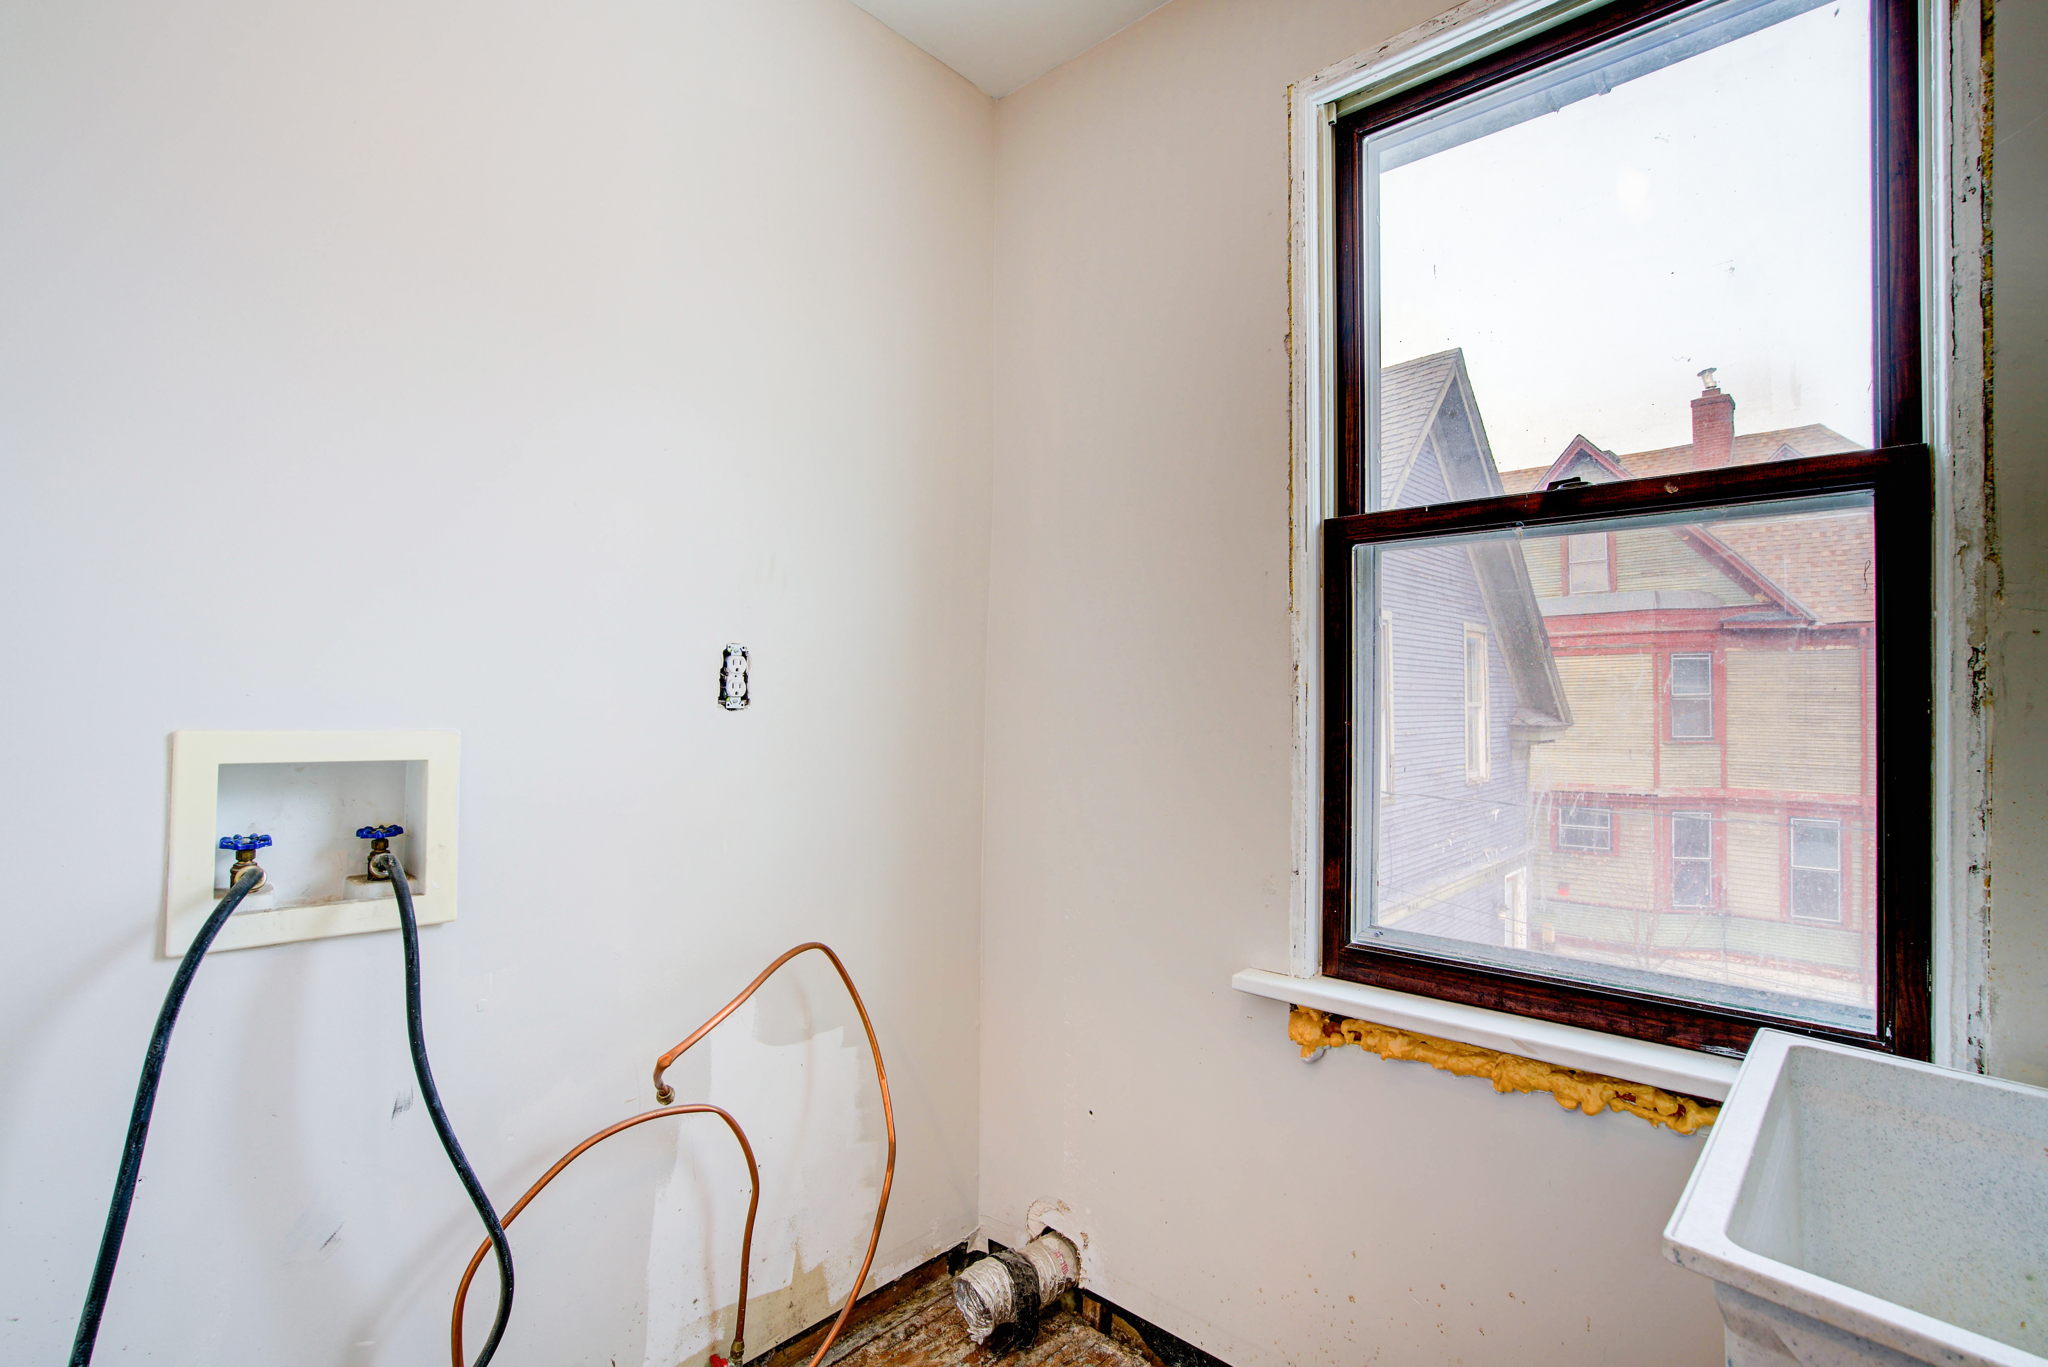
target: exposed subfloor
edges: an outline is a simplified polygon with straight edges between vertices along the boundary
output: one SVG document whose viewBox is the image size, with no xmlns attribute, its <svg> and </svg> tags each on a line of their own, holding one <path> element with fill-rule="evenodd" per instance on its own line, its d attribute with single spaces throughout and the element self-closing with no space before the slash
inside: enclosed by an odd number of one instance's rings
<svg viewBox="0 0 2048 1367">
<path fill-rule="evenodd" d="M 949 1279 L 940 1274 L 914 1290 L 903 1301 L 852 1326 L 828 1359 L 831 1367 L 1012 1367 L 1156 1367 L 1160 1359 L 1098 1331 L 1073 1312 L 1062 1309 L 1044 1317 L 1032 1342 L 998 1356 L 972 1342 L 953 1303 Z M 781 1367 L 785 1349 L 756 1367 Z"/>
</svg>

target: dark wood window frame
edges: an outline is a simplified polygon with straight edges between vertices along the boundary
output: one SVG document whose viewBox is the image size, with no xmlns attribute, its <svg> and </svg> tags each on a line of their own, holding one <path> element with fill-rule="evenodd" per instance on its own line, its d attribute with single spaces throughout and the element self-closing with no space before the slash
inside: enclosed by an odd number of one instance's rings
<svg viewBox="0 0 2048 1367">
<path fill-rule="evenodd" d="M 1917 54 L 1916 9 L 1908 0 L 1872 0 L 1874 398 L 1876 450 L 1374 512 L 1366 510 L 1368 324 L 1362 143 L 1366 136 L 1699 5 L 1696 0 L 1619 0 L 1339 118 L 1334 126 L 1337 514 L 1324 523 L 1325 596 L 1323 970 L 1328 976 L 1685 1047 L 1737 1054 L 1766 1026 L 1925 1059 L 1931 1052 L 1932 726 L 1932 462 L 1922 434 Z M 1877 574 L 1877 1025 L 1870 1034 L 1833 1030 L 1804 1021 L 1493 967 L 1482 967 L 1351 940 L 1351 915 L 1359 852 L 1352 825 L 1353 765 L 1369 759 L 1355 732 L 1353 551 L 1357 546 L 1640 513 L 1676 513 L 1847 492 L 1868 492 L 1872 498 Z"/>
</svg>

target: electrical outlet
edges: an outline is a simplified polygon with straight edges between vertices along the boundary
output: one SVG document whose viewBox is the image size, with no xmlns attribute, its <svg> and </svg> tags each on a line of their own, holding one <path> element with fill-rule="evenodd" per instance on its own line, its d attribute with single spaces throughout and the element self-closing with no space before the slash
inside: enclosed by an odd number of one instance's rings
<svg viewBox="0 0 2048 1367">
<path fill-rule="evenodd" d="M 723 649 L 719 691 L 719 704 L 728 711 L 744 710 L 750 703 L 750 660 L 748 648 L 744 645 L 728 643 Z"/>
</svg>

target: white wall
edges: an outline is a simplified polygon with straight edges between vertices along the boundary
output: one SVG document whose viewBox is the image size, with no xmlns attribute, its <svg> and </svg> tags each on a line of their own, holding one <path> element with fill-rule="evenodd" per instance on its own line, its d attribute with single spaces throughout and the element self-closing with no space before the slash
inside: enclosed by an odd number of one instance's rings
<svg viewBox="0 0 2048 1367">
<path fill-rule="evenodd" d="M 463 919 L 426 933 L 429 1027 L 450 1108 L 491 1188 L 507 1199 L 573 1137 L 645 1104 L 648 1062 L 784 945 L 819 934 L 848 953 L 889 1047 L 904 1148 L 883 1277 L 986 1222 L 1011 1239 L 1032 1199 L 1067 1200 L 1102 1290 L 1237 1363 L 1718 1363 L 1718 1324 L 1705 1283 L 1661 1262 L 1657 1235 L 1698 1142 L 1353 1052 L 1295 1064 L 1277 1006 L 1230 992 L 1232 969 L 1285 966 L 1288 877 L 1286 84 L 1429 16 L 1439 0 L 1181 0 L 997 107 L 839 0 L 313 5 L 23 2 L 0 8 L 0 438 L 7 639 L 0 809 L 17 855 L 0 1020 L 0 1359 L 58 1361 L 84 1286 L 141 1045 L 171 966 L 155 958 L 167 732 L 178 727 L 459 727 L 465 736 Z M 404 1053 L 394 937 L 225 954 L 207 965 L 177 1042 L 105 1343 L 178 1361 L 377 1364 L 437 1360 L 448 1291 L 477 1233 L 415 1100 Z M 580 1166 L 517 1226 L 523 1290 L 506 1364 L 698 1360 L 728 1305 L 739 1193 L 723 1146 L 648 1126 Z M 827 1310 L 857 1255 L 881 1137 L 850 1016 L 813 964 L 678 1074 L 684 1093 L 731 1098 L 765 1144 L 754 1346 Z M 2047 951 L 2029 835 L 2048 802 L 2041 548 L 2009 540 L 1999 646 L 1993 1065 L 2048 1081 Z M 2009 528 L 2038 502 L 2041 341 L 2033 96 L 2009 78 L 2000 91 L 2000 484 Z M 759 704 L 734 718 L 710 704 L 719 644 L 754 646 Z M 2014 70 L 2046 43 L 2040 0 L 2005 0 L 1998 44 Z M 986 592 L 986 871 L 979 869 Z M 261 634 L 239 659 L 228 628 L 240 614 Z"/>
<path fill-rule="evenodd" d="M 428 1032 L 451 1113 L 491 1189 L 507 1202 L 575 1137 L 648 1105 L 650 1062 L 785 946 L 814 935 L 840 946 L 869 996 L 893 1069 L 903 1160 L 879 1272 L 888 1277 L 975 1224 L 977 884 L 989 406 L 992 103 L 842 0 L 620 0 L 619 4 L 24 0 L 0 9 L 0 424 L 6 724 L 0 727 L 0 819 L 14 853 L 0 994 L 0 1360 L 60 1362 L 86 1282 L 142 1046 L 172 965 L 157 958 L 168 732 L 178 728 L 459 728 L 465 741 L 461 920 L 425 933 Z M 416 1103 L 403 1043 L 398 941 L 392 934 L 227 954 L 206 963 L 177 1039 L 101 1352 L 226 1365 L 442 1361 L 448 1296 L 478 1229 Z M 728 1147 L 651 1125 L 587 1160 L 514 1227 L 523 1285 L 505 1363 L 672 1363 L 701 1350 L 730 1291 L 740 1178 Z M 753 1117 L 766 1171 L 753 1342 L 758 1348 L 830 1309 L 863 1242 L 882 1141 L 863 1048 L 816 960 L 679 1075 Z M 758 704 L 734 717 L 713 704 L 720 645 L 753 646 Z"/>
<path fill-rule="evenodd" d="M 1067 1201 L 1101 1291 L 1241 1367 L 1333 1363 L 1707 1367 L 1722 1360 L 1710 1284 L 1662 1261 L 1659 1234 L 1700 1146 L 1627 1117 L 1567 1114 L 1546 1096 L 1498 1097 L 1483 1083 L 1345 1050 L 1305 1067 L 1284 1039 L 1284 1007 L 1230 990 L 1236 968 L 1287 968 L 1291 671 L 1288 640 L 1288 85 L 1431 16 L 1436 0 L 1178 0 L 999 107 L 996 460 L 991 583 L 983 1006 L 982 1211 L 999 1234 L 1039 1198 Z"/>
</svg>

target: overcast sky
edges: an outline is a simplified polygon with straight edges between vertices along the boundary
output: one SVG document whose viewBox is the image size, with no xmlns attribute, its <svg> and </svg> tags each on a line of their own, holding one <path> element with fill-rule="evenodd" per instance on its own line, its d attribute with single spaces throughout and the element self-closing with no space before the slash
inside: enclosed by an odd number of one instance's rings
<svg viewBox="0 0 2048 1367">
<path fill-rule="evenodd" d="M 1718 366 L 1720 384 L 1736 398 L 1738 432 L 1824 422 L 1860 444 L 1870 441 L 1870 216 L 1867 2 L 1827 5 L 1553 112 L 1385 173 L 1380 181 L 1382 363 L 1462 346 L 1497 460 L 1504 470 L 1549 463 L 1577 432 L 1622 453 L 1687 442 L 1699 368 Z"/>
</svg>

